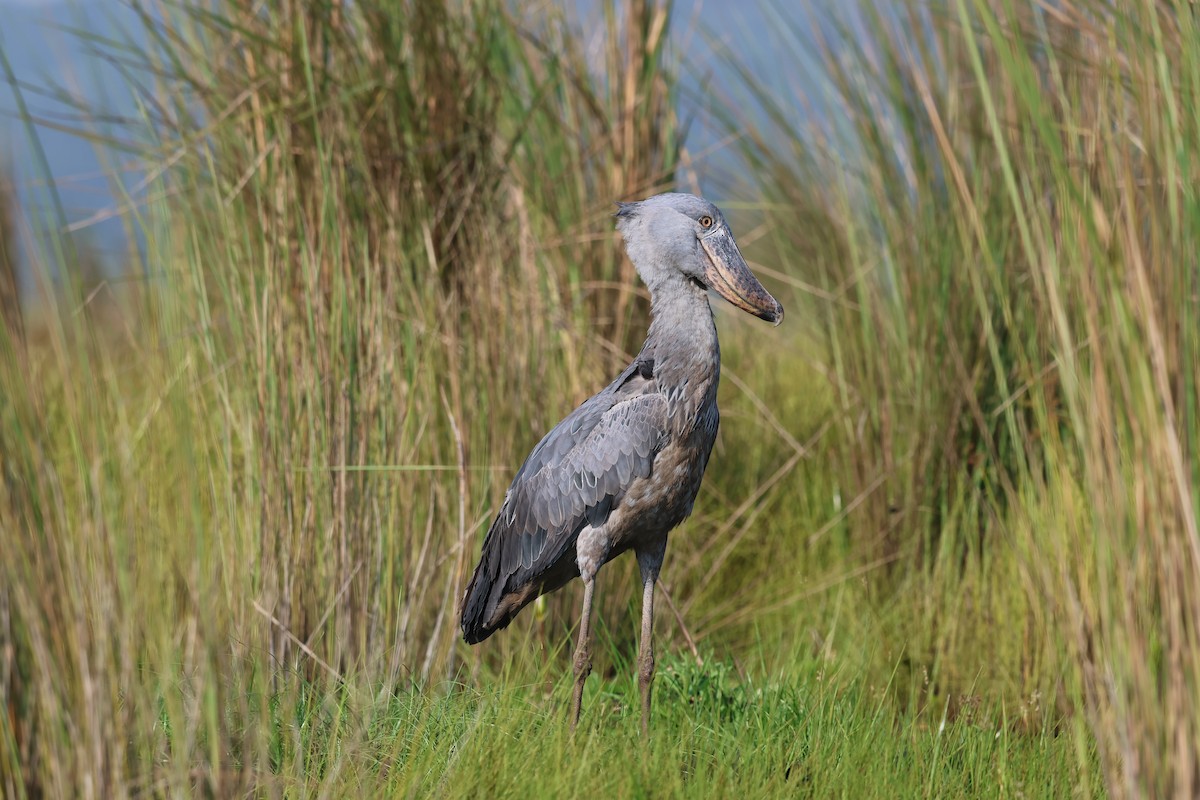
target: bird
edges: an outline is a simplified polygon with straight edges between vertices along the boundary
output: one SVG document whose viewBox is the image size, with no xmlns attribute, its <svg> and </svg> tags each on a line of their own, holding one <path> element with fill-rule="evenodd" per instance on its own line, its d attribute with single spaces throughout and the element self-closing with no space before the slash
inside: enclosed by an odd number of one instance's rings
<svg viewBox="0 0 1200 800">
<path fill-rule="evenodd" d="M 583 689 L 592 666 L 590 646 L 591 619 L 597 573 L 606 562 L 632 549 L 639 565 L 643 596 L 638 668 L 642 735 L 648 735 L 655 660 L 652 640 L 655 586 L 665 555 L 669 533 L 690 515 L 717 435 L 720 354 L 717 331 L 708 293 L 710 288 L 734 306 L 778 326 L 784 309 L 751 272 L 721 211 L 710 201 L 692 194 L 666 192 L 637 202 L 617 203 L 616 222 L 629 258 L 651 295 L 651 318 L 646 339 L 638 355 L 609 385 L 576 408 L 539 441 L 519 468 L 483 543 L 480 559 L 461 599 L 461 630 L 467 644 L 477 644 L 509 625 L 521 609 L 540 596 L 559 589 L 577 577 L 583 580 L 583 605 L 573 661 L 574 685 L 569 722 L 573 731 L 580 719 Z"/>
</svg>

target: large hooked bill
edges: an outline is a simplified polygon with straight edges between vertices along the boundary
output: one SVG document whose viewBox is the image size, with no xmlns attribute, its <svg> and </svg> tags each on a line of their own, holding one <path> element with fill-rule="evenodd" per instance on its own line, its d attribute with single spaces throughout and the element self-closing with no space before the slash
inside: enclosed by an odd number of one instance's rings
<svg viewBox="0 0 1200 800">
<path fill-rule="evenodd" d="M 763 286 L 750 270 L 727 226 L 722 226 L 701 238 L 700 242 L 709 260 L 705 273 L 705 281 L 724 298 L 735 306 L 775 325 L 781 324 L 784 314 L 783 307 Z"/>
</svg>

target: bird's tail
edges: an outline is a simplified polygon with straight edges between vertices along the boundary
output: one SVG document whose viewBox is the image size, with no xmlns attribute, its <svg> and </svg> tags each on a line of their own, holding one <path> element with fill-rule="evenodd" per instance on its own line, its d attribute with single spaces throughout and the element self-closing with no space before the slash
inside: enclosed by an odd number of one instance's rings
<svg viewBox="0 0 1200 800">
<path fill-rule="evenodd" d="M 492 528 L 486 536 L 480 560 L 464 593 L 461 605 L 461 627 L 465 641 L 469 644 L 477 644 L 505 625 L 496 625 L 493 620 L 499 600 L 503 594 L 503 587 L 499 585 L 501 556 L 500 538 L 494 522 Z"/>
<path fill-rule="evenodd" d="M 509 544 L 506 555 L 502 513 L 497 518 L 485 539 L 479 563 L 464 593 L 461 605 L 460 622 L 465 641 L 469 644 L 476 644 L 509 625 L 521 610 L 540 595 L 557 589 L 578 573 L 573 558 L 563 559 L 567 545 L 561 545 L 549 562 L 551 567 L 537 569 L 521 568 L 511 535 L 507 537 Z M 567 537 L 563 537 L 564 542 L 570 541 Z"/>
</svg>

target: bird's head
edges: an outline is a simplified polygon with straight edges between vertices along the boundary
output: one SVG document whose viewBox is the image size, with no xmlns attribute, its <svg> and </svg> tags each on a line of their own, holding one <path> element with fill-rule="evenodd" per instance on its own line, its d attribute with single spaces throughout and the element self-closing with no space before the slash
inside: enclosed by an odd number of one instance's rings
<svg viewBox="0 0 1200 800">
<path fill-rule="evenodd" d="M 733 305 L 758 317 L 778 325 L 783 319 L 783 307 L 762 285 L 749 269 L 720 210 L 706 199 L 689 194 L 672 193 L 657 195 L 636 203 L 618 203 L 617 226 L 625 241 L 627 251 L 639 274 L 652 292 L 674 279 L 689 280 L 705 288 L 712 288 Z"/>
</svg>

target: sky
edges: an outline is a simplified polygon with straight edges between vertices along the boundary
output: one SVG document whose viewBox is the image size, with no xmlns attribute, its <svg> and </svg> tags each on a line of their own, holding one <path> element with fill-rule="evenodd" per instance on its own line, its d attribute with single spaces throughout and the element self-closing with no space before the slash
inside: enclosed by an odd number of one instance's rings
<svg viewBox="0 0 1200 800">
<path fill-rule="evenodd" d="M 119 90 L 124 84 L 115 68 L 89 54 L 90 47 L 69 31 L 78 28 L 99 36 L 118 34 L 122 25 L 133 27 L 135 19 L 128 7 L 116 0 L 95 0 L 90 4 L 43 0 L 0 0 L 0 51 L 22 88 L 21 92 L 33 116 L 43 118 L 59 126 L 80 127 L 78 112 L 30 87 L 56 86 L 94 107 L 100 107 L 115 115 L 130 115 L 135 108 L 132 98 Z M 112 262 L 120 260 L 126 246 L 122 223 L 111 214 L 118 205 L 111 175 L 122 174 L 127 185 L 137 182 L 128 159 L 97 148 L 84 139 L 50 126 L 38 125 L 36 131 L 47 169 L 57 188 L 71 230 Z M 16 185 L 20 203 L 27 213 L 37 215 L 51 206 L 38 148 L 31 146 L 28 131 L 17 115 L 19 105 L 0 64 L 0 169 L 9 174 Z M 21 238 L 22 247 L 28 247 L 28 230 Z M 27 293 L 31 282 L 22 278 Z"/>
</svg>

